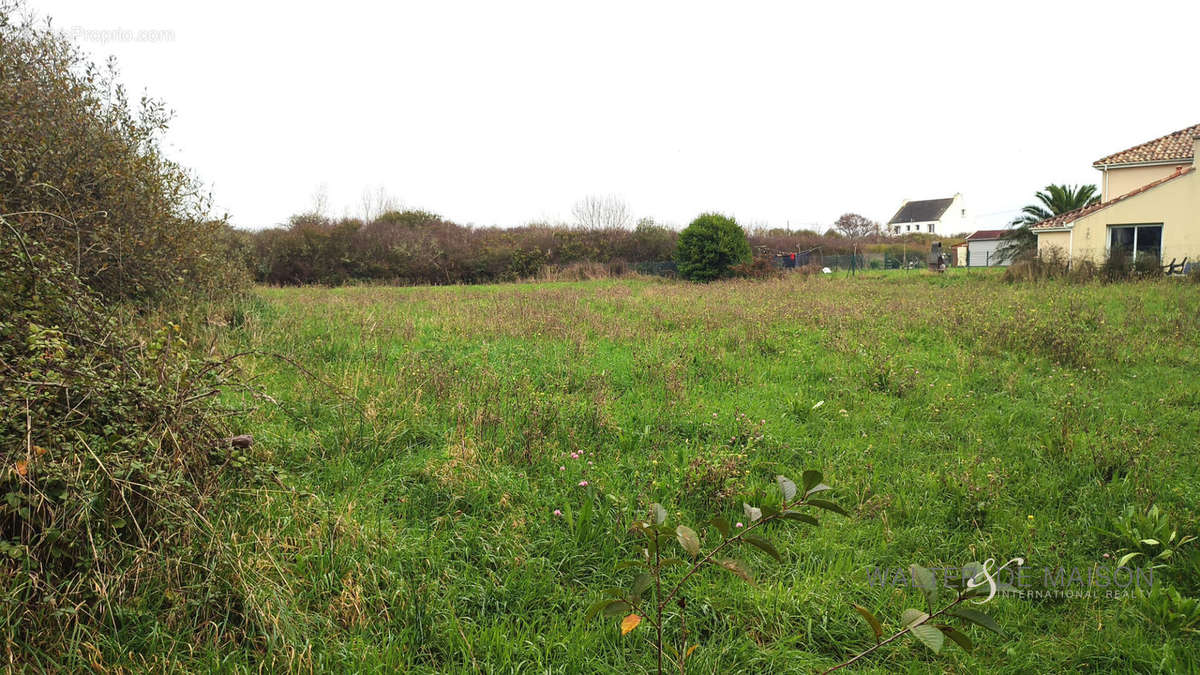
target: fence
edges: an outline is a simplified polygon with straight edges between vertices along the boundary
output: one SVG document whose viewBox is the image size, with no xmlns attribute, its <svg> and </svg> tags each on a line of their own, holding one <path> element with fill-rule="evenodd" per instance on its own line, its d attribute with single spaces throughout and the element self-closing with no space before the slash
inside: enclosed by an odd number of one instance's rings
<svg viewBox="0 0 1200 675">
<path fill-rule="evenodd" d="M 678 276 L 678 268 L 675 261 L 657 261 L 655 262 L 642 262 L 633 264 L 633 268 L 638 274 L 672 277 Z"/>
<path fill-rule="evenodd" d="M 907 270 L 926 269 L 928 256 L 915 251 L 899 254 L 885 253 L 825 254 L 819 251 L 809 251 L 792 254 L 775 255 L 774 260 L 776 266 L 785 269 L 801 268 L 813 264 L 833 270 L 855 271 L 860 270 Z"/>
</svg>

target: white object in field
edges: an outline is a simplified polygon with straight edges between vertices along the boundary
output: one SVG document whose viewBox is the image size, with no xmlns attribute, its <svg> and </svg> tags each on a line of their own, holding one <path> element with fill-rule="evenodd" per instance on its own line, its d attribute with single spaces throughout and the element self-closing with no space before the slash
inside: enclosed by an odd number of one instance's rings
<svg viewBox="0 0 1200 675">
<path fill-rule="evenodd" d="M 832 270 L 828 267 L 824 267 L 821 271 L 825 274 L 831 274 Z"/>
</svg>

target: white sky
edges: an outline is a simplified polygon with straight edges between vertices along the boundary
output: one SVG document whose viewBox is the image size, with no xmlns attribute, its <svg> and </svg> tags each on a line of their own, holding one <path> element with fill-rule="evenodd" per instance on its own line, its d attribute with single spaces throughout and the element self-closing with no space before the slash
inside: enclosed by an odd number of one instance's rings
<svg viewBox="0 0 1200 675">
<path fill-rule="evenodd" d="M 333 215 L 360 213 L 363 188 L 384 187 L 408 206 L 429 209 L 460 223 L 515 225 L 538 219 L 568 219 L 572 204 L 588 194 L 615 194 L 636 214 L 680 226 L 705 209 L 731 213 L 746 225 L 824 226 L 849 210 L 886 222 L 902 201 L 962 194 L 981 226 L 1001 226 L 1047 182 L 1099 182 L 1092 160 L 1200 121 L 1200 78 L 1197 74 L 1200 2 L 819 2 L 467 2 L 463 1 L 306 3 L 31 0 L 30 6 L 67 32 L 81 27 L 80 42 L 98 61 L 114 53 L 130 91 L 161 97 L 178 114 L 167 139 L 175 158 L 198 173 L 235 224 L 254 228 L 274 224 L 311 206 L 314 192 L 325 183 Z M 172 30 L 173 40 L 138 41 L 137 30 Z M 125 29 L 134 40 L 105 40 L 92 31 Z"/>
</svg>

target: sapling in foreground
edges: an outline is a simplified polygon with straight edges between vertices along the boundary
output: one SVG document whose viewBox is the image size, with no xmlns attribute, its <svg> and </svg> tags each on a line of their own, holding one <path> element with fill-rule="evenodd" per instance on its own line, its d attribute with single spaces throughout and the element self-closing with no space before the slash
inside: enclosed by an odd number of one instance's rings
<svg viewBox="0 0 1200 675">
<path fill-rule="evenodd" d="M 817 510 L 848 515 L 844 509 L 821 494 L 831 489 L 818 471 L 804 471 L 800 486 L 785 476 L 775 476 L 780 495 L 779 503 L 757 506 L 743 504 L 744 521 L 732 526 L 728 518 L 719 515 L 708 521 L 721 540 L 705 552 L 698 530 L 681 523 L 669 524 L 667 510 L 657 502 L 651 505 L 647 519 L 636 521 L 631 528 L 643 542 L 638 558 L 618 562 L 618 568 L 636 571 L 630 587 L 605 589 L 604 597 L 591 605 L 586 615 L 589 620 L 598 615 L 618 618 L 622 635 L 631 634 L 646 622 L 651 633 L 648 641 L 654 651 L 660 675 L 668 665 L 684 674 L 689 658 L 698 645 L 689 641 L 684 587 L 702 567 L 715 566 L 754 585 L 752 569 L 734 554 L 737 549 L 750 546 L 783 564 L 783 556 L 763 534 L 767 525 L 777 522 L 818 525 Z M 927 611 L 912 609 L 904 611 L 899 630 L 885 639 L 882 625 L 868 609 L 855 605 L 855 609 L 867 621 L 875 636 L 875 644 L 825 672 L 849 666 L 907 634 L 939 653 L 947 637 L 969 651 L 973 645 L 967 635 L 944 623 L 950 616 L 1000 632 L 994 621 L 982 613 L 960 606 L 965 600 L 989 591 L 980 580 L 981 570 L 969 569 L 968 582 L 946 606 L 936 609 L 939 590 L 932 572 L 915 565 L 911 567 L 914 583 L 926 597 Z M 670 554 L 676 543 L 682 549 L 683 557 Z M 665 631 L 669 624 L 677 624 L 677 630 Z"/>
</svg>

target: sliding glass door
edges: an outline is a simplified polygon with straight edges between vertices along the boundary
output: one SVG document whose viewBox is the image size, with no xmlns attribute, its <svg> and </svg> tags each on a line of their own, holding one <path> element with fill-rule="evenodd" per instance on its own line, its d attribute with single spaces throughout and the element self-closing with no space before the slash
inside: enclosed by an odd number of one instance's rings
<svg viewBox="0 0 1200 675">
<path fill-rule="evenodd" d="M 1148 256 L 1157 260 L 1161 260 L 1162 228 L 1161 224 L 1153 224 L 1110 226 L 1109 247 L 1109 254 L 1122 253 L 1135 259 Z"/>
</svg>

